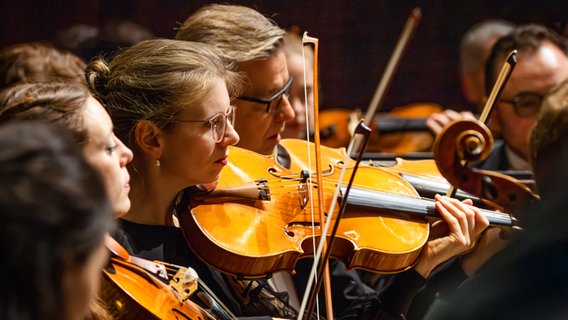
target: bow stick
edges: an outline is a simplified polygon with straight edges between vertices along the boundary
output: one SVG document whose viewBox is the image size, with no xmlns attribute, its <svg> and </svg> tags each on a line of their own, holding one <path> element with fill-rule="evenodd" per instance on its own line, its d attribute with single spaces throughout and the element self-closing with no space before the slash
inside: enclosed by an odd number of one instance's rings
<svg viewBox="0 0 568 320">
<path fill-rule="evenodd" d="M 378 84 L 366 113 L 364 120 L 364 122 L 368 127 L 373 119 L 373 118 L 384 99 L 385 93 L 391 83 L 394 76 L 394 73 L 399 66 L 402 55 L 408 46 L 411 39 L 422 16 L 420 8 L 417 7 L 413 9 L 407 20 L 393 52 L 388 62 L 385 70 Z M 358 150 L 361 142 L 358 137 L 355 142 L 354 149 Z"/>
<path fill-rule="evenodd" d="M 317 38 L 309 37 L 305 31 L 302 40 L 302 44 L 312 44 L 314 48 L 313 75 L 313 89 L 314 97 L 313 101 L 314 117 L 314 136 L 316 168 L 316 177 L 317 185 L 323 186 L 323 181 L 321 171 L 320 137 L 319 124 L 319 90 L 318 57 L 319 41 Z M 333 313 L 331 288 L 329 270 L 329 266 L 327 261 L 318 261 L 321 256 L 314 255 L 314 267 L 319 263 L 324 265 L 323 279 L 326 305 L 326 311 L 329 319 L 333 319 Z M 323 192 L 323 188 L 319 187 L 318 189 L 318 202 L 320 218 L 320 221 L 325 221 L 323 206 L 323 201 L 324 197 Z M 304 310 L 301 306 L 299 317 L 300 320 Z M 314 275 L 313 267 L 310 274 L 310 278 Z M 304 63 L 304 77 L 306 77 L 305 70 L 305 60 Z M 323 250 L 327 250 L 326 246 L 322 246 Z M 322 243 L 321 239 L 325 239 L 325 235 L 319 240 Z M 306 123 L 309 123 L 309 119 L 307 119 Z M 309 287 L 307 287 L 306 291 L 309 291 Z M 312 226 L 312 230 L 314 230 L 313 225 Z"/>
</svg>

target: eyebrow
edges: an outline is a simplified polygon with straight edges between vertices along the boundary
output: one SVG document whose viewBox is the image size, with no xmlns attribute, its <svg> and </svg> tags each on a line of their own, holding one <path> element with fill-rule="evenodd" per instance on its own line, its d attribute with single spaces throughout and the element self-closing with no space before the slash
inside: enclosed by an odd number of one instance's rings
<svg viewBox="0 0 568 320">
<path fill-rule="evenodd" d="M 283 85 L 268 92 L 267 96 L 271 97 L 272 96 L 276 93 L 283 89 L 286 85 L 290 78 L 289 76 L 286 80 L 285 80 Z"/>
<path fill-rule="evenodd" d="M 233 106 L 234 105 L 230 104 L 229 105 L 224 111 L 220 111 L 215 113 L 211 115 L 204 116 L 204 119 L 202 120 L 208 120 L 214 117 L 219 114 L 224 114 L 228 113 Z"/>
</svg>

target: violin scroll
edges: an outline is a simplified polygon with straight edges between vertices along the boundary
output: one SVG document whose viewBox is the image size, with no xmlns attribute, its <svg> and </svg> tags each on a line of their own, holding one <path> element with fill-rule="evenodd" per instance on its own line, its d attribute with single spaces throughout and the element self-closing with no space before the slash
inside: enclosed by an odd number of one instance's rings
<svg viewBox="0 0 568 320">
<path fill-rule="evenodd" d="M 532 192 L 530 188 L 510 176 L 496 172 L 469 167 L 469 162 L 478 162 L 484 160 L 492 150 L 493 138 L 488 128 L 481 121 L 468 119 L 453 122 L 445 128 L 435 141 L 433 150 L 436 164 L 441 174 L 455 187 L 483 199 L 495 208 L 519 215 L 527 205 L 538 200 L 538 196 Z"/>
<path fill-rule="evenodd" d="M 436 156 L 436 163 L 443 173 L 445 169 L 451 169 L 450 165 L 455 161 L 460 162 L 465 161 L 469 163 L 473 163 L 480 162 L 486 159 L 492 149 L 493 143 L 493 138 L 489 129 L 481 122 L 474 120 L 463 120 L 456 121 L 447 126 L 442 133 L 438 137 L 434 147 L 434 152 Z M 451 158 L 456 158 L 452 162 Z M 445 160 L 450 160 L 448 164 Z"/>
</svg>

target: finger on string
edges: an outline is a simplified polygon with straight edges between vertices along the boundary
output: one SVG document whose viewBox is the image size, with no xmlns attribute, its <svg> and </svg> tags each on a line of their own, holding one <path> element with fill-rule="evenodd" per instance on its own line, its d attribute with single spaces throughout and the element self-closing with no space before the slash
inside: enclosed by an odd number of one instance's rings
<svg viewBox="0 0 568 320">
<path fill-rule="evenodd" d="M 436 195 L 435 199 L 437 200 L 436 205 L 437 210 L 440 214 L 448 224 L 450 230 L 450 234 L 453 234 L 458 237 L 462 238 L 461 240 L 463 241 L 463 237 L 469 236 L 469 232 L 467 224 L 467 219 L 464 213 L 457 209 L 455 205 L 450 202 L 451 198 Z"/>
<path fill-rule="evenodd" d="M 463 226 L 467 229 L 467 237 L 471 240 L 470 236 L 477 236 L 476 221 L 476 212 L 474 211 L 475 207 L 471 205 L 466 203 L 466 200 L 462 201 L 452 198 L 448 198 L 449 202 L 456 208 L 458 214 L 464 214 L 467 222 L 467 226 Z"/>
</svg>

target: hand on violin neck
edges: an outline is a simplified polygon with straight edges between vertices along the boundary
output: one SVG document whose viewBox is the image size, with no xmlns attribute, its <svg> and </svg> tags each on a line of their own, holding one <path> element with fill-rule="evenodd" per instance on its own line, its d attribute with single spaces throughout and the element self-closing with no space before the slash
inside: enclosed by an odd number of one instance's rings
<svg viewBox="0 0 568 320">
<path fill-rule="evenodd" d="M 448 109 L 440 113 L 434 113 L 429 116 L 426 121 L 427 126 L 434 135 L 437 135 L 441 133 L 445 126 L 454 121 L 468 119 L 475 119 L 475 116 L 469 111 L 465 111 L 459 112 L 449 109 Z"/>
<path fill-rule="evenodd" d="M 467 199 L 462 202 L 458 200 L 444 196 L 436 195 L 436 208 L 438 212 L 442 217 L 444 221 L 438 221 L 433 224 L 434 229 L 438 223 L 446 223 L 449 231 L 447 235 L 431 240 L 425 245 L 414 269 L 425 278 L 431 273 L 433 269 L 442 263 L 473 248 L 478 237 L 489 225 L 489 221 L 476 207 L 472 206 L 471 200 Z"/>
</svg>

